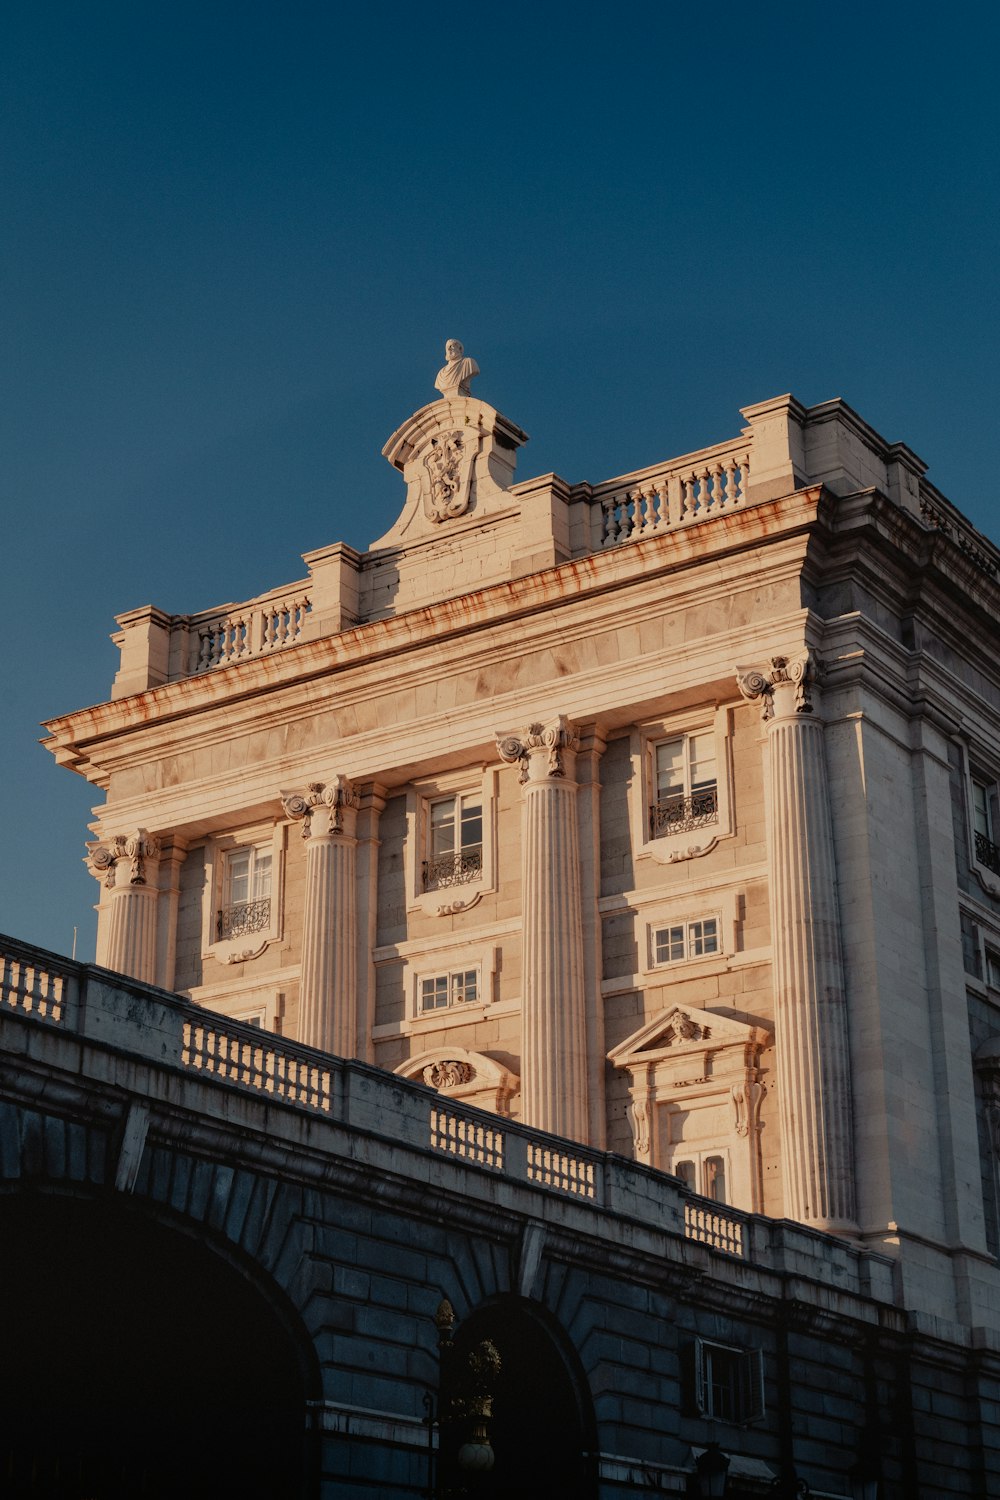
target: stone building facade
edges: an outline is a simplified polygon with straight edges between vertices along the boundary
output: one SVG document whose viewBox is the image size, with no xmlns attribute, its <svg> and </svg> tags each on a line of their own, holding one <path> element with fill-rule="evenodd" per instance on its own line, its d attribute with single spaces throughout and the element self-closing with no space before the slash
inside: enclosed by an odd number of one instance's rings
<svg viewBox="0 0 1000 1500">
<path fill-rule="evenodd" d="M 447 393 L 404 422 L 382 450 L 407 487 L 397 523 L 362 554 L 341 542 L 305 555 L 306 578 L 249 602 L 178 617 L 151 606 L 118 617 L 121 664 L 108 702 L 49 722 L 48 747 L 106 792 L 88 855 L 100 889 L 98 962 L 243 1022 L 419 1081 L 446 1097 L 671 1173 L 704 1198 L 829 1233 L 893 1260 L 905 1307 L 955 1347 L 1000 1348 L 997 1157 L 1000 1123 L 1000 555 L 928 481 L 914 451 L 884 440 L 841 400 L 805 408 L 789 395 L 745 408 L 737 439 L 604 482 L 569 484 L 555 474 L 514 482 L 522 429 L 475 396 Z"/>
</svg>

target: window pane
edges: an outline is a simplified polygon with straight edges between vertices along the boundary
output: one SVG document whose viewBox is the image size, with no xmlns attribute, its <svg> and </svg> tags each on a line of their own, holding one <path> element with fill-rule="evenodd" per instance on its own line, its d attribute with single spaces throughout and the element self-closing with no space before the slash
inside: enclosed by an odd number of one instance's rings
<svg viewBox="0 0 1000 1500">
<path fill-rule="evenodd" d="M 680 926 L 659 929 L 654 932 L 654 951 L 655 961 L 659 963 L 675 961 L 684 958 L 684 928 Z"/>
<path fill-rule="evenodd" d="M 431 857 L 455 851 L 455 798 L 432 802 L 430 810 L 430 829 Z"/>
<path fill-rule="evenodd" d="M 482 845 L 482 810 L 481 803 L 478 799 L 470 801 L 463 800 L 461 811 L 461 845 L 462 849 Z"/>
<path fill-rule="evenodd" d="M 272 857 L 270 852 L 263 852 L 257 849 L 253 863 L 252 899 L 257 900 L 266 898 L 270 895 L 271 883 L 271 871 Z"/>
<path fill-rule="evenodd" d="M 440 975 L 421 981 L 421 1009 L 425 1011 L 446 1007 L 448 1003 L 448 975 Z"/>
<path fill-rule="evenodd" d="M 458 972 L 452 976 L 452 1003 L 475 1002 L 478 996 L 478 974 L 476 970 Z"/>
<path fill-rule="evenodd" d="M 716 784 L 716 770 L 715 740 L 714 733 L 693 734 L 689 740 L 691 776 L 691 785 L 693 789 Z"/>
<path fill-rule="evenodd" d="M 725 1165 L 724 1158 L 720 1156 L 712 1156 L 705 1159 L 704 1166 L 704 1195 L 719 1203 L 727 1203 Z"/>
<path fill-rule="evenodd" d="M 717 920 L 713 918 L 691 923 L 689 927 L 690 947 L 690 956 L 699 956 L 718 952 Z"/>
<path fill-rule="evenodd" d="M 673 739 L 656 745 L 656 787 L 657 799 L 678 792 L 683 793 L 685 789 L 684 760 L 684 738 Z"/>
<path fill-rule="evenodd" d="M 224 904 L 228 906 L 245 903 L 249 900 L 251 851 L 247 849 L 239 849 L 231 852 L 227 857 L 226 863 L 227 885 Z"/>
<path fill-rule="evenodd" d="M 986 958 L 987 982 L 991 987 L 1000 988 L 1000 955 L 987 949 Z"/>
<path fill-rule="evenodd" d="M 692 1189 L 695 1189 L 695 1162 L 688 1160 L 675 1163 L 673 1170 L 673 1175 L 677 1176 L 684 1184 Z"/>
<path fill-rule="evenodd" d="M 975 831 L 988 838 L 992 839 L 989 803 L 989 792 L 987 786 L 982 783 L 973 781 L 973 818 Z"/>
</svg>

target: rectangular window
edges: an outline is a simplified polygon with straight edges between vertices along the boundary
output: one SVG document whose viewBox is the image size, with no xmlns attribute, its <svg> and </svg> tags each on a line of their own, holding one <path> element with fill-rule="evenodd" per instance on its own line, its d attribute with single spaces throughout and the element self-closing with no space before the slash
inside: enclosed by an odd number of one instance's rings
<svg viewBox="0 0 1000 1500">
<path fill-rule="evenodd" d="M 217 940 L 224 940 L 267 930 L 270 924 L 272 851 L 270 844 L 266 847 L 252 846 L 238 847 L 223 853 L 221 905 L 217 915 Z"/>
<path fill-rule="evenodd" d="M 747 1350 L 696 1339 L 694 1347 L 695 1382 L 695 1404 L 700 1414 L 709 1419 L 736 1424 L 742 1424 L 763 1417 L 764 1411 L 763 1355 L 761 1350 Z"/>
<path fill-rule="evenodd" d="M 982 979 L 982 963 L 979 927 L 966 912 L 960 912 L 960 926 L 964 970 L 978 979 Z"/>
<path fill-rule="evenodd" d="M 973 838 L 976 861 L 996 874 L 1000 874 L 1000 848 L 996 841 L 1000 833 L 1000 791 L 995 783 L 973 774 L 972 779 L 972 806 Z"/>
<path fill-rule="evenodd" d="M 479 969 L 470 969 L 421 978 L 418 985 L 419 1007 L 420 1013 L 427 1013 L 453 1006 L 475 1002 L 479 997 Z"/>
<path fill-rule="evenodd" d="M 986 953 L 986 979 L 989 986 L 1000 990 L 1000 954 L 987 948 Z"/>
<path fill-rule="evenodd" d="M 430 891 L 479 881 L 482 877 L 483 853 L 483 814 L 481 793 L 476 793 L 437 799 L 428 804 L 426 849 L 428 857 L 423 861 L 423 889 Z"/>
<path fill-rule="evenodd" d="M 691 958 L 720 953 L 719 920 L 715 916 L 655 929 L 652 934 L 654 964 L 667 964 Z"/>
<path fill-rule="evenodd" d="M 650 814 L 651 837 L 662 837 L 718 822 L 718 784 L 714 730 L 702 730 L 661 741 L 653 747 L 654 799 Z"/>
</svg>

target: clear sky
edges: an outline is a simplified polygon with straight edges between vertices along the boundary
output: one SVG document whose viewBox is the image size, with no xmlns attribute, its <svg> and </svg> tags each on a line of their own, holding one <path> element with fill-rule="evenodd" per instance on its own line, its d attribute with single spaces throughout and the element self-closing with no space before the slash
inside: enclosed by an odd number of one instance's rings
<svg viewBox="0 0 1000 1500">
<path fill-rule="evenodd" d="M 0 269 L 3 286 L 0 435 L 3 561 L 10 602 L 0 667 L 4 710 L 0 929 L 67 953 L 79 927 L 79 957 L 93 957 L 95 885 L 80 863 L 91 809 L 102 795 L 38 748 L 39 720 L 106 699 L 115 668 L 114 615 L 147 601 L 178 613 L 245 598 L 303 575 L 300 553 L 340 538 L 361 549 L 388 527 L 403 502 L 402 482 L 379 455 L 387 435 L 429 398 L 446 337 L 459 336 L 483 369 L 475 391 L 532 434 L 517 471 L 596 480 L 737 435 L 739 407 L 791 389 L 806 404 L 842 395 L 886 438 L 908 442 L 930 465 L 929 478 L 996 538 L 998 363 L 997 7 L 782 3 L 415 5 L 394 4 L 14 0 L 0 18 Z"/>
</svg>

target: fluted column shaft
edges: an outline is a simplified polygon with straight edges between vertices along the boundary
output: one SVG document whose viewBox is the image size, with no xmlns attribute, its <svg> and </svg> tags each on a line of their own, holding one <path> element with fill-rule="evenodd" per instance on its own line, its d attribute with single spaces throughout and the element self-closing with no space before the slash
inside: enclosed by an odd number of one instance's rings
<svg viewBox="0 0 1000 1500">
<path fill-rule="evenodd" d="M 577 735 L 562 719 L 551 725 L 532 725 L 520 734 L 498 740 L 501 758 L 520 764 L 524 791 L 522 865 L 523 932 L 521 1114 L 525 1124 L 581 1141 L 588 1140 L 588 1095 L 583 941 L 576 804 L 577 786 L 573 778 Z"/>
<path fill-rule="evenodd" d="M 282 794 L 286 814 L 303 822 L 303 836 L 307 841 L 299 1010 L 298 1039 L 305 1044 L 346 1058 L 357 1056 L 356 903 L 356 797 L 345 777 L 337 777 L 330 783 L 311 783 L 307 794 Z"/>
<path fill-rule="evenodd" d="M 102 879 L 111 895 L 101 915 L 106 925 L 101 944 L 101 961 L 108 969 L 146 983 L 156 983 L 157 925 L 157 898 L 156 867 L 159 854 L 159 841 L 144 830 L 140 829 L 127 835 L 115 836 L 89 846 L 88 863 L 93 874 Z"/>
<path fill-rule="evenodd" d="M 809 661 L 774 658 L 768 671 L 740 676 L 744 696 L 761 698 L 768 732 L 769 768 L 767 804 L 776 1049 L 786 1216 L 822 1229 L 855 1229 L 856 1206 L 849 1043 L 834 850 L 822 721 L 813 713 L 815 692 Z"/>
</svg>

